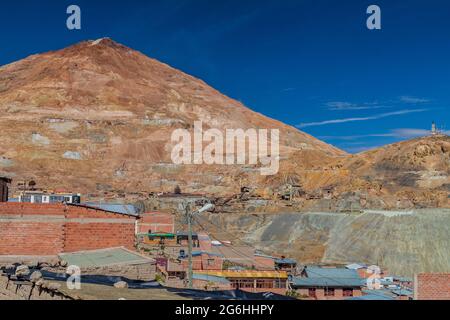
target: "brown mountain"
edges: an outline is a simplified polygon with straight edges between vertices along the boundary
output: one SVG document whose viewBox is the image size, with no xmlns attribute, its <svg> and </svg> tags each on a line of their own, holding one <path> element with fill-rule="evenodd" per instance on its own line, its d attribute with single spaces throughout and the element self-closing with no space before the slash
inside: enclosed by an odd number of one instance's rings
<svg viewBox="0 0 450 320">
<path fill-rule="evenodd" d="M 294 152 L 289 161 L 284 162 L 281 166 L 281 172 L 292 180 L 300 181 L 303 189 L 307 194 L 324 198 L 317 201 L 307 201 L 301 206 L 325 210 L 341 210 L 377 208 L 382 209 L 397 209 L 431 207 L 450 207 L 450 137 L 446 135 L 435 135 L 404 141 L 358 154 L 344 157 L 336 157 L 322 158 L 315 167 L 305 168 L 301 166 L 305 151 Z"/>
<path fill-rule="evenodd" d="M 170 140 L 171 132 L 177 128 L 191 128 L 195 120 L 202 120 L 206 127 L 223 128 L 273 128 L 280 129 L 282 157 L 287 158 L 294 152 L 303 152 L 314 155 L 314 161 L 346 154 L 341 151 L 291 127 L 252 111 L 236 101 L 225 96 L 202 81 L 113 41 L 108 38 L 80 43 L 65 49 L 31 56 L 25 59 L 0 68 L 0 175 L 9 175 L 17 181 L 22 179 L 35 180 L 41 188 L 60 188 L 87 193 L 99 193 L 108 190 L 119 193 L 126 192 L 170 191 L 179 183 L 186 191 L 227 193 L 237 191 L 239 180 L 260 181 L 259 173 L 251 178 L 252 168 L 241 166 L 224 167 L 180 166 L 172 165 L 170 159 L 171 144 Z"/>
<path fill-rule="evenodd" d="M 412 206 L 437 207 L 445 206 L 450 207 L 449 195 L 450 189 L 450 137 L 446 135 L 438 135 L 418 138 L 393 144 L 353 156 L 341 164 L 361 181 L 376 187 L 391 207 L 399 206 L 404 207 Z"/>
</svg>

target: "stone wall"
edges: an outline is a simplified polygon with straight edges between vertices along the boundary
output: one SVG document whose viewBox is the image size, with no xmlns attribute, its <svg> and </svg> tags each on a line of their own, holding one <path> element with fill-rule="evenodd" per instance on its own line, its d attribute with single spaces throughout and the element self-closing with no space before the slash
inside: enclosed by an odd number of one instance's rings
<svg viewBox="0 0 450 320">
<path fill-rule="evenodd" d="M 10 280 L 8 284 L 8 278 L 5 276 L 0 276 L 0 301 L 3 300 L 71 300 L 71 298 L 59 292 L 51 291 L 44 289 L 40 289 L 39 287 L 31 285 L 23 285 L 18 287 L 15 283 Z"/>
</svg>

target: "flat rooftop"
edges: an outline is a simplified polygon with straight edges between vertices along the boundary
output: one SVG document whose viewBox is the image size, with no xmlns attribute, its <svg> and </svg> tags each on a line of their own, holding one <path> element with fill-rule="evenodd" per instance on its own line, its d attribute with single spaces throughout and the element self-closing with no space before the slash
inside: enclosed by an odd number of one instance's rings
<svg viewBox="0 0 450 320">
<path fill-rule="evenodd" d="M 154 263 L 155 260 L 123 248 L 109 248 L 111 249 L 106 249 L 87 251 L 83 251 L 72 253 L 64 253 L 59 255 L 60 259 L 64 260 L 70 265 L 75 265 L 82 268 L 93 267 L 102 267 L 122 265 L 133 265 L 149 263 Z"/>
</svg>

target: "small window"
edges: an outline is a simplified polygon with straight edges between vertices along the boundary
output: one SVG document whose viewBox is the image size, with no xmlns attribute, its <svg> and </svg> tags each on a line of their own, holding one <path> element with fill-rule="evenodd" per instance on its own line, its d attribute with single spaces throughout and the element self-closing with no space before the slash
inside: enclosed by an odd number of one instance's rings
<svg viewBox="0 0 450 320">
<path fill-rule="evenodd" d="M 326 288 L 324 294 L 327 297 L 331 297 L 335 296 L 335 289 L 333 288 Z"/>
<path fill-rule="evenodd" d="M 316 289 L 314 288 L 310 288 L 308 291 L 308 296 L 312 298 L 316 298 Z"/>
<path fill-rule="evenodd" d="M 343 291 L 343 296 L 346 297 L 353 297 L 353 289 L 351 288 L 344 288 Z"/>
</svg>

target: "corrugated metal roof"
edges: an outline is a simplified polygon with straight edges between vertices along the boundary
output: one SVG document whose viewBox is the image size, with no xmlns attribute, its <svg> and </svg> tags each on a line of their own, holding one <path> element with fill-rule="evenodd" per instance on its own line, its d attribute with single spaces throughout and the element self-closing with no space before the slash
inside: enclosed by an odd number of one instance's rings
<svg viewBox="0 0 450 320">
<path fill-rule="evenodd" d="M 132 215 L 137 216 L 138 212 L 135 206 L 130 204 L 105 203 L 83 203 L 83 205 L 91 207 L 99 208 L 99 209 L 103 210 L 120 214 Z"/>
<path fill-rule="evenodd" d="M 142 264 L 151 262 L 155 262 L 153 259 L 145 257 L 124 248 L 112 248 L 106 249 L 88 251 L 84 251 L 72 253 L 64 253 L 59 255 L 60 259 L 67 261 L 68 265 L 73 265 L 81 268 L 94 267 L 102 267 L 118 265 L 131 265 Z"/>
<path fill-rule="evenodd" d="M 230 284 L 230 281 L 223 277 L 216 276 L 208 274 L 202 274 L 194 273 L 193 275 L 193 279 L 196 280 L 200 280 L 204 281 L 220 283 L 225 284 Z"/>
<path fill-rule="evenodd" d="M 410 290 L 406 289 L 401 289 L 397 290 L 393 290 L 392 292 L 396 295 L 401 296 L 412 296 L 413 294 L 414 293 Z"/>
<path fill-rule="evenodd" d="M 395 275 L 394 279 L 395 281 L 402 282 L 413 282 L 413 279 L 408 277 L 396 277 Z"/>
<path fill-rule="evenodd" d="M 368 301 L 375 300 L 394 300 L 394 298 L 392 297 L 380 295 L 373 294 L 369 294 L 367 295 L 366 295 L 358 297 L 354 297 L 346 299 L 347 300 L 351 300 L 355 301 L 362 300 L 370 300 Z"/>
<path fill-rule="evenodd" d="M 389 286 L 394 285 L 396 284 L 392 281 L 383 279 L 380 279 L 380 284 L 382 285 Z"/>
<path fill-rule="evenodd" d="M 211 251 L 215 253 L 223 255 L 226 260 L 242 265 L 250 266 L 257 265 L 254 258 L 253 259 L 254 253 L 254 248 L 247 246 L 236 246 L 224 245 L 222 246 L 212 246 Z"/>
<path fill-rule="evenodd" d="M 194 256 L 199 256 L 203 254 L 205 254 L 209 256 L 212 256 L 223 257 L 223 255 L 209 252 L 203 251 L 193 251 L 192 254 Z"/>
<path fill-rule="evenodd" d="M 318 277 L 342 278 L 356 278 L 361 279 L 357 271 L 355 270 L 348 269 L 344 268 L 333 268 L 319 267 L 309 266 L 304 268 L 304 270 L 309 278 Z"/>
<path fill-rule="evenodd" d="M 359 275 L 356 270 L 347 269 L 343 268 L 330 268 L 310 267 L 305 268 L 306 277 L 293 277 L 292 282 L 293 286 L 298 287 L 360 287 L 364 285 L 364 281 Z"/>
<path fill-rule="evenodd" d="M 275 263 L 280 264 L 297 264 L 297 262 L 295 260 L 287 258 L 283 258 L 285 259 L 275 259 Z"/>
</svg>

